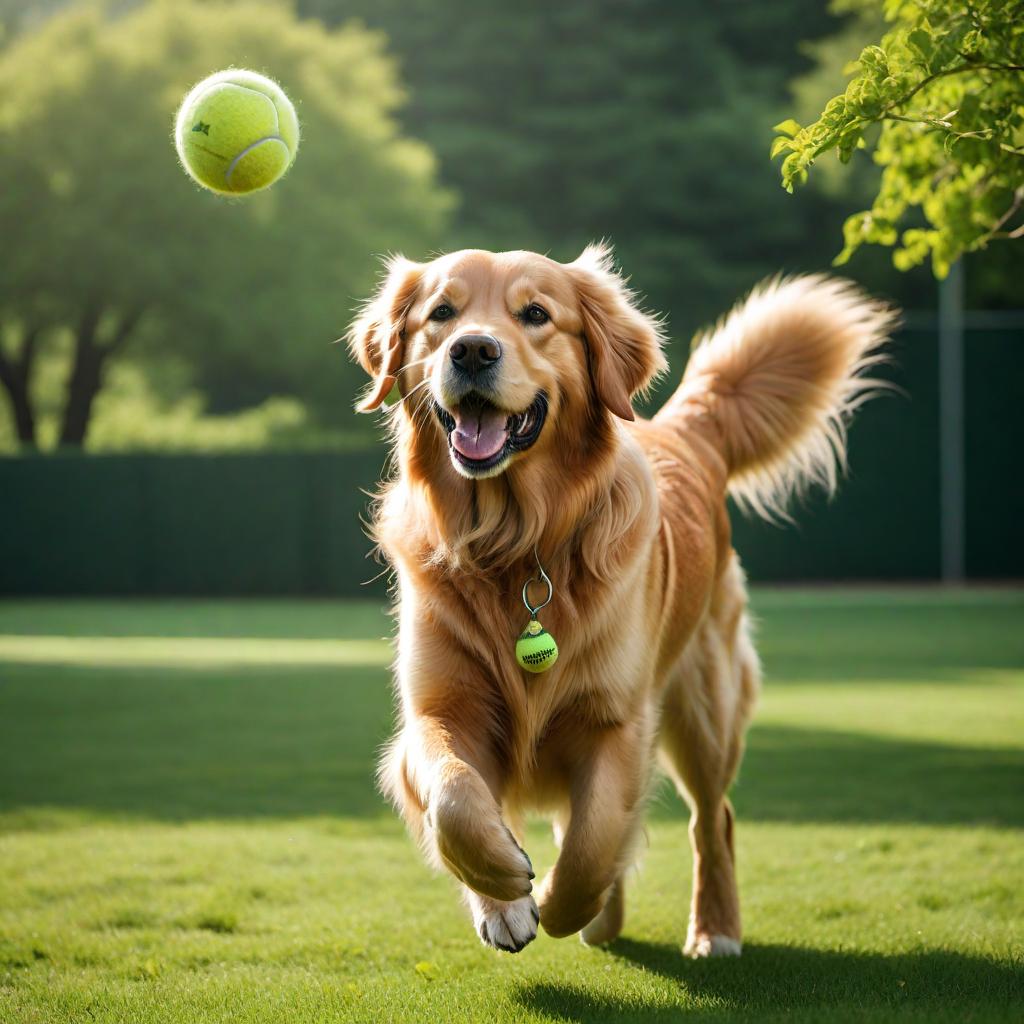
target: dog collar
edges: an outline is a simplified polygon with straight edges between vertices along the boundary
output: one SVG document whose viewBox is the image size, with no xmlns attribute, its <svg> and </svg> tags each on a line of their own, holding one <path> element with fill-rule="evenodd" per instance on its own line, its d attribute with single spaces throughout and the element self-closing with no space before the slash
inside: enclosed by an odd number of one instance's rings
<svg viewBox="0 0 1024 1024">
<path fill-rule="evenodd" d="M 515 655 L 520 666 L 527 671 L 536 674 L 545 672 L 554 665 L 558 657 L 558 648 L 554 639 L 537 618 L 537 613 L 552 601 L 553 594 L 553 585 L 542 565 L 535 548 L 535 552 L 539 573 L 537 577 L 532 576 L 525 581 L 522 590 L 522 600 L 530 614 L 530 619 L 525 629 L 518 638 L 515 645 Z M 547 595 L 544 601 L 535 606 L 530 603 L 528 590 L 533 582 L 546 584 Z"/>
</svg>

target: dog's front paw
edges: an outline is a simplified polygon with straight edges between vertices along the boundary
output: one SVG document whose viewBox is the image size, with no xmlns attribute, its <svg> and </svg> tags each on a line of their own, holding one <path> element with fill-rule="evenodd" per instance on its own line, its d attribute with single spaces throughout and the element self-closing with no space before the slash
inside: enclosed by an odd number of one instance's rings
<svg viewBox="0 0 1024 1024">
<path fill-rule="evenodd" d="M 539 920 L 539 912 L 532 896 L 526 896 L 510 902 L 495 900 L 467 889 L 467 897 L 475 927 L 483 943 L 493 948 L 512 953 L 518 953 L 536 937 Z"/>
<path fill-rule="evenodd" d="M 534 875 L 531 862 L 503 821 L 498 807 L 482 779 L 470 768 L 448 774 L 442 781 L 432 797 L 428 818 L 441 860 L 458 878 L 477 893 L 505 903 L 516 901 L 530 894 Z"/>
</svg>

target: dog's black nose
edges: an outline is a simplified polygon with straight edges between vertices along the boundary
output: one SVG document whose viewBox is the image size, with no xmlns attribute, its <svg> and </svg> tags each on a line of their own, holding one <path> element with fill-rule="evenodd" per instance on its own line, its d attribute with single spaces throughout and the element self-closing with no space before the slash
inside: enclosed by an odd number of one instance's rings
<svg viewBox="0 0 1024 1024">
<path fill-rule="evenodd" d="M 500 344 L 497 339 L 489 335 L 466 334 L 459 337 L 452 342 L 449 348 L 449 356 L 456 367 L 472 375 L 491 366 L 500 360 L 502 352 Z"/>
</svg>

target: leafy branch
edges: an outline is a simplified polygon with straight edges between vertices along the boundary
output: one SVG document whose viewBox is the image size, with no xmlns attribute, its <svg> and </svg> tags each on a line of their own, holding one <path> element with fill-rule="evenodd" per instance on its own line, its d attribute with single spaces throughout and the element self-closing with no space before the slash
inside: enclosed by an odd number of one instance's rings
<svg viewBox="0 0 1024 1024">
<path fill-rule="evenodd" d="M 892 26 L 877 45 L 866 46 L 856 63 L 857 72 L 843 93 L 829 101 L 817 120 L 806 127 L 791 119 L 778 124 L 770 156 L 786 154 L 781 165 L 782 184 L 789 192 L 807 180 L 810 168 L 821 155 L 834 149 L 845 164 L 858 149 L 873 149 L 874 160 L 884 168 L 872 209 L 853 214 L 844 225 L 844 247 L 835 261 L 844 264 L 864 242 L 892 246 L 895 265 L 904 270 L 931 257 L 933 269 L 940 278 L 959 255 L 986 246 L 991 240 L 1024 237 L 1024 227 L 1007 226 L 1023 210 L 1020 198 L 1024 174 L 1024 0 L 980 0 L 964 5 L 948 0 L 886 0 L 885 13 Z"/>
</svg>

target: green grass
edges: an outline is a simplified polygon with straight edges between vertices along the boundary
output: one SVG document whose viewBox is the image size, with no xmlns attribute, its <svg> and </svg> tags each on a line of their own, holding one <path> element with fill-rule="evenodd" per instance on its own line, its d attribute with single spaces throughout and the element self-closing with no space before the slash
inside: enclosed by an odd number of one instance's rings
<svg viewBox="0 0 1024 1024">
<path fill-rule="evenodd" d="M 431 875 L 372 785 L 374 753 L 391 728 L 388 623 L 377 607 L 326 602 L 0 602 L 0 1022 L 196 1022 L 447 1021 L 1018 1020 L 1024 1000 L 1024 592 L 858 591 L 759 591 L 754 597 L 768 681 L 735 799 L 747 945 L 742 960 L 698 963 L 682 960 L 690 869 L 685 820 L 676 797 L 662 786 L 651 808 L 648 849 L 630 887 L 626 935 L 606 951 L 542 937 L 515 958 L 481 948 L 447 879 Z M 553 856 L 548 834 L 537 824 L 528 837 L 534 862 L 545 867 Z"/>
</svg>

